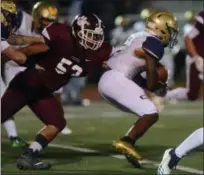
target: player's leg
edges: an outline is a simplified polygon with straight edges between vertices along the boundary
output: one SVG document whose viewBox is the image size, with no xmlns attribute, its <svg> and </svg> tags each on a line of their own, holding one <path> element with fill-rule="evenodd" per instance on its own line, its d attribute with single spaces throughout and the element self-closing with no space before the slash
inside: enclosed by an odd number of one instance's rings
<svg viewBox="0 0 204 175">
<path fill-rule="evenodd" d="M 58 102 L 62 105 L 61 94 L 63 90 L 63 88 L 60 88 L 60 89 L 54 92 L 54 95 Z M 61 134 L 66 135 L 68 135 L 72 133 L 72 131 L 67 125 L 61 132 Z"/>
<path fill-rule="evenodd" d="M 9 135 L 11 144 L 16 147 L 19 146 L 26 146 L 27 144 L 27 143 L 18 137 L 17 134 L 15 127 L 15 124 L 13 120 L 9 120 L 10 118 L 24 106 L 26 105 L 26 100 L 22 94 L 18 91 L 16 91 L 13 89 L 8 88 L 8 89 L 3 96 L 1 100 L 1 121 L 4 125 L 7 130 L 7 132 Z"/>
<path fill-rule="evenodd" d="M 62 131 L 66 125 L 66 121 L 64 118 L 64 114 L 63 109 L 61 105 L 56 99 L 53 95 L 49 95 L 42 97 L 33 103 L 30 103 L 29 106 L 30 108 L 46 126 L 43 128 L 41 130 L 38 134 L 35 139 L 30 145 L 28 149 L 26 149 L 24 153 L 18 158 L 17 163 L 17 167 L 20 169 L 48 169 L 51 167 L 49 163 L 42 162 L 38 159 L 36 159 L 36 154 L 37 154 L 45 148 L 58 134 L 58 133 Z"/>
<path fill-rule="evenodd" d="M 134 162 L 131 158 L 132 156 L 138 160 L 142 157 L 134 150 L 134 145 L 138 139 L 142 137 L 145 133 L 158 119 L 158 115 L 156 107 L 148 98 L 145 93 L 143 89 L 127 78 L 122 74 L 116 71 L 112 70 L 104 73 L 99 82 L 99 93 L 106 99 L 111 103 L 120 107 L 122 106 L 126 111 L 128 110 L 135 114 L 136 114 L 140 117 L 136 122 L 130 129 L 127 134 L 118 141 L 114 142 L 114 146 L 122 152 L 123 154 L 128 155 L 127 157 L 131 162 L 134 166 L 139 166 L 138 161 Z"/>
<path fill-rule="evenodd" d="M 201 85 L 202 81 L 199 76 L 199 74 L 200 74 L 195 65 L 195 63 L 193 63 L 190 65 L 189 72 L 187 74 L 188 78 L 187 76 L 187 87 L 188 91 L 187 94 L 188 100 L 192 101 L 197 100 L 199 96 L 199 92 Z M 188 58 L 191 59 L 193 58 Z"/>
<path fill-rule="evenodd" d="M 16 126 L 15 121 L 13 117 L 12 117 L 3 123 L 3 124 L 10 141 L 10 145 L 13 147 L 23 147 L 27 145 L 28 144 L 24 141 L 18 136 Z M 5 68 L 5 81 L 7 85 L 12 79 L 13 79 L 15 75 L 21 71 L 22 71 L 20 67 L 17 64 L 16 66 L 12 65 L 12 61 L 10 61 L 6 63 Z M 1 94 L 3 95 L 3 92 L 6 90 L 3 90 Z"/>
<path fill-rule="evenodd" d="M 161 163 L 159 166 L 158 170 L 158 174 L 170 174 L 172 170 L 178 163 L 182 158 L 184 156 L 194 149 L 198 147 L 203 145 L 203 128 L 200 128 L 195 131 L 188 137 L 177 147 L 174 149 L 170 149 L 166 150 L 163 156 L 163 158 Z"/>
<path fill-rule="evenodd" d="M 186 78 L 187 76 L 186 88 L 182 88 L 180 87 L 172 90 L 168 92 L 167 91 L 166 99 L 169 100 L 175 99 L 178 100 L 196 100 L 198 98 L 199 88 L 200 90 L 201 81 L 199 77 L 199 73 L 196 68 L 194 63 L 192 62 L 192 58 L 191 58 L 188 56 L 187 55 L 186 62 Z"/>
<path fill-rule="evenodd" d="M 22 108 L 26 105 L 27 102 L 26 99 L 22 93 L 18 90 L 14 88 L 10 87 L 8 87 L 8 88 L 1 99 L 1 123 L 3 123 L 7 121 L 12 116 Z"/>
</svg>

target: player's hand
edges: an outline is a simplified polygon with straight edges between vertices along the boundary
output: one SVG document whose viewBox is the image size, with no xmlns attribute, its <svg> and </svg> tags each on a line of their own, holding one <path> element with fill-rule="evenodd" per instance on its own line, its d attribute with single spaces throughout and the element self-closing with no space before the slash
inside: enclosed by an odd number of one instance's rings
<svg viewBox="0 0 204 175">
<path fill-rule="evenodd" d="M 167 91 L 167 84 L 162 82 L 159 82 L 156 89 L 155 88 L 154 92 L 157 96 L 164 97 L 166 95 Z"/>
<path fill-rule="evenodd" d="M 204 67 L 203 58 L 200 56 L 196 56 L 194 57 L 193 58 L 194 62 L 196 67 L 198 71 L 203 73 L 204 70 L 203 65 Z"/>
</svg>

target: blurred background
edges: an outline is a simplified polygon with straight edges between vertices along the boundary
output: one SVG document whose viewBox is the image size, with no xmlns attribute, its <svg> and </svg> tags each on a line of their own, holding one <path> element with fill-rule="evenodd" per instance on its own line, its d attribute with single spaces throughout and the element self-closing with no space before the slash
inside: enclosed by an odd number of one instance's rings
<svg viewBox="0 0 204 175">
<path fill-rule="evenodd" d="M 166 49 L 164 59 L 163 57 L 162 63 L 168 67 L 170 75 L 169 85 L 171 88 L 178 84 L 180 85 L 185 84 L 185 64 L 186 52 L 183 39 L 184 34 L 188 32 L 191 28 L 193 21 L 193 16 L 198 12 L 202 10 L 203 6 L 203 0 L 181 0 L 183 1 L 175 0 L 106 0 L 52 0 L 52 2 L 58 6 L 60 15 L 59 17 L 59 21 L 65 23 L 71 23 L 74 16 L 80 13 L 94 13 L 98 15 L 103 21 L 106 27 L 105 30 L 106 41 L 109 42 L 116 47 L 124 43 L 125 41 L 132 33 L 140 31 L 144 29 L 145 19 L 152 11 L 157 10 L 167 10 L 173 12 L 176 16 L 178 20 L 179 30 L 179 42 L 176 47 L 172 50 Z M 83 88 L 88 89 L 85 87 L 95 87 L 100 76 L 101 72 L 97 67 L 95 72 L 88 77 L 76 80 L 74 79 L 64 88 L 64 92 L 62 96 L 64 103 L 72 103 L 71 100 L 77 104 L 80 103 L 81 99 L 80 93 Z M 17 0 L 17 3 L 20 8 L 24 10 L 28 13 L 32 13 L 31 12 L 32 7 L 36 0 Z M 88 97 L 91 98 L 98 98 L 97 92 L 92 90 L 91 94 L 93 94 L 97 97 Z M 90 94 L 86 91 L 83 95 L 87 98 L 86 93 Z"/>
</svg>

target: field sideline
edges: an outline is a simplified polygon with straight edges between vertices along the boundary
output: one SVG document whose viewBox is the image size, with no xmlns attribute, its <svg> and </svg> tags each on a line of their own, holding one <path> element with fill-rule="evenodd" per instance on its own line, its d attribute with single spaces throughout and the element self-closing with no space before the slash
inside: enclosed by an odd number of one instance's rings
<svg viewBox="0 0 204 175">
<path fill-rule="evenodd" d="M 54 174 L 58 173 L 63 174 L 131 174 L 155 174 L 156 172 L 157 166 L 165 149 L 172 147 L 178 144 L 193 131 L 203 125 L 203 105 L 202 101 L 192 103 L 184 102 L 174 105 L 167 105 L 163 113 L 161 113 L 159 122 L 139 141 L 136 147 L 145 159 L 145 169 L 138 170 L 130 166 L 126 161 L 123 156 L 117 154 L 111 146 L 112 141 L 123 135 L 135 121 L 135 116 L 124 113 L 105 103 L 92 103 L 89 107 L 83 108 L 69 107 L 65 107 L 65 112 L 69 127 L 73 130 L 73 134 L 68 136 L 59 135 L 42 154 L 42 159 L 50 162 L 54 165 L 51 171 L 35 172 L 38 174 Z M 35 134 L 42 126 L 42 125 L 34 115 L 26 108 L 16 115 L 16 119 L 19 135 L 26 140 L 31 140 Z M 19 148 L 10 148 L 7 142 L 8 141 L 4 131 L 2 128 L 2 173 L 21 174 L 27 174 L 28 171 L 23 172 L 16 169 L 15 162 L 16 158 L 23 151 Z M 203 174 L 203 149 L 198 149 L 185 158 L 178 167 L 174 174 Z"/>
</svg>

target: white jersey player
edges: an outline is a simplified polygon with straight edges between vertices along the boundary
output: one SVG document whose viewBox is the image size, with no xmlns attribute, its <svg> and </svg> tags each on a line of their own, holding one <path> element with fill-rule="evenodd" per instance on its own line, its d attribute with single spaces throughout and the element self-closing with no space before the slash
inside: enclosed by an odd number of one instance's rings
<svg viewBox="0 0 204 175">
<path fill-rule="evenodd" d="M 17 12 L 16 5 L 14 2 L 10 1 L 2 1 L 1 4 L 1 43 L 2 65 L 4 61 L 4 56 L 5 56 L 14 62 L 14 61 L 20 64 L 24 63 L 26 59 L 26 55 L 10 46 L 7 40 L 11 32 L 13 32 L 17 25 Z M 19 137 L 18 137 L 16 128 L 15 123 L 13 120 L 7 120 L 7 121 L 3 123 L 6 131 L 8 135 L 10 142 L 11 146 L 14 147 L 24 146 L 27 144 Z M 1 95 L 2 95 L 6 87 L 5 78 L 4 81 L 2 75 L 1 78 Z"/>
<path fill-rule="evenodd" d="M 18 16 L 20 23 L 19 27 L 18 28 L 15 33 L 17 35 L 30 36 L 34 37 L 38 37 L 40 38 L 41 36 L 33 31 L 32 30 L 32 21 L 33 21 L 31 16 L 25 12 L 23 11 L 19 11 Z M 26 68 L 27 67 L 20 66 L 15 62 L 11 60 L 12 61 L 8 61 L 5 65 L 5 76 L 7 84 L 14 78 L 16 74 L 20 72 L 25 70 Z M 19 45 L 15 47 L 18 48 L 23 47 L 26 45 L 20 46 Z"/>
<path fill-rule="evenodd" d="M 204 128 L 200 128 L 196 130 L 183 141 L 179 146 L 174 149 L 170 149 L 172 148 L 166 150 L 163 156 L 162 161 L 158 168 L 157 174 L 160 175 L 164 175 L 171 174 L 172 169 L 174 169 L 181 159 L 187 154 L 191 151 L 201 146 L 204 146 L 203 136 Z"/>
<path fill-rule="evenodd" d="M 98 86 L 99 92 L 104 99 L 124 110 L 135 114 L 139 116 L 139 118 L 124 137 L 119 140 L 113 142 L 113 146 L 120 152 L 125 155 L 129 162 L 135 166 L 140 168 L 140 163 L 139 161 L 142 157 L 137 153 L 134 147 L 135 142 L 158 120 L 158 114 L 156 106 L 153 103 L 146 95 L 145 90 L 142 85 L 137 82 L 137 78 L 135 79 L 142 71 L 146 71 L 147 79 L 146 83 L 147 85 L 147 89 L 151 91 L 158 89 L 157 71 L 156 70 L 157 64 L 163 55 L 165 46 L 173 47 L 176 43 L 177 29 L 176 19 L 171 13 L 163 11 L 159 12 L 159 11 L 151 14 L 147 20 L 145 31 L 131 35 L 122 49 L 114 54 L 107 63 L 109 69 L 101 76 Z M 136 82 L 133 81 L 134 78 Z"/>
</svg>

